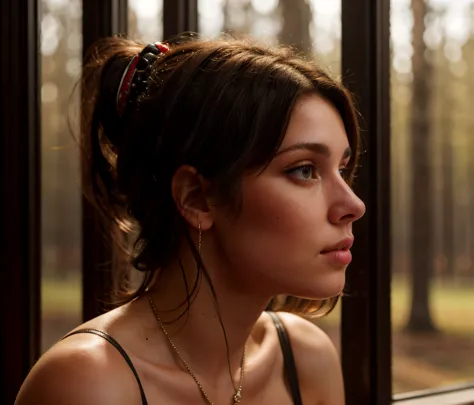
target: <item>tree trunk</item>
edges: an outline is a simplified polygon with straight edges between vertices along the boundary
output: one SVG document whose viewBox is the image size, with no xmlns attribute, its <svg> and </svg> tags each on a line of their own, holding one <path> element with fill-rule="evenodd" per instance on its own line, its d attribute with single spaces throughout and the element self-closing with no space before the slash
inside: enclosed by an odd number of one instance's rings
<svg viewBox="0 0 474 405">
<path fill-rule="evenodd" d="M 282 44 L 289 45 L 297 49 L 306 54 L 311 54 L 312 44 L 310 33 L 310 25 L 312 18 L 312 11 L 309 3 L 305 0 L 280 0 L 280 6 L 282 15 L 283 25 L 279 35 L 279 39 Z"/>
<path fill-rule="evenodd" d="M 452 111 L 450 106 L 455 101 L 451 99 L 449 94 L 450 86 L 446 86 L 447 95 L 446 112 L 442 126 L 446 130 L 443 131 L 442 154 L 443 180 L 442 199 L 443 197 L 443 250 L 445 260 L 444 275 L 446 279 L 452 280 L 455 273 L 455 262 L 454 257 L 455 253 L 454 238 L 454 216 L 453 171 L 453 147 L 452 142 L 453 138 Z"/>
<path fill-rule="evenodd" d="M 442 278 L 448 281 L 452 280 L 455 274 L 455 243 L 454 224 L 455 218 L 454 214 L 455 210 L 454 201 L 455 197 L 454 192 L 454 146 L 453 144 L 455 136 L 454 129 L 454 116 L 456 108 L 456 96 L 453 92 L 453 87 L 457 83 L 450 70 L 449 61 L 444 55 L 442 50 L 449 38 L 445 32 L 443 41 L 438 51 L 442 56 L 442 65 L 438 67 L 438 72 L 437 89 L 440 89 L 437 99 L 437 114 L 440 118 L 438 133 L 440 141 L 441 175 L 442 187 L 440 191 L 441 207 L 441 225 L 439 253 L 443 256 Z M 446 16 L 447 12 L 445 9 L 440 11 L 440 16 L 446 24 L 448 20 Z"/>
<path fill-rule="evenodd" d="M 463 55 L 468 64 L 469 68 L 467 75 L 467 83 L 469 90 L 469 98 L 467 101 L 471 103 L 474 101 L 474 2 L 472 2 L 470 8 L 470 19 L 471 37 L 465 45 L 463 51 Z M 474 186 L 472 181 L 469 188 L 469 205 L 471 209 L 469 213 L 469 226 L 468 239 L 470 266 L 470 270 L 468 275 L 468 279 L 474 281 L 474 214 L 473 210 L 474 206 Z M 469 138 L 468 147 L 471 152 L 474 151 L 474 141 L 473 137 L 474 131 L 474 115 L 471 113 L 467 131 L 468 129 Z M 472 178 L 472 174 L 474 171 L 474 159 L 471 159 L 466 169 L 468 170 L 467 178 Z"/>
<path fill-rule="evenodd" d="M 224 0 L 223 5 L 223 12 L 224 18 L 223 23 L 223 27 L 222 31 L 235 36 L 238 37 L 242 35 L 246 36 L 252 31 L 252 27 L 254 24 L 254 10 L 252 5 L 250 2 L 241 4 L 228 0 Z M 245 17 L 243 25 L 237 26 L 237 27 L 232 24 L 231 14 L 236 10 L 239 10 L 244 13 Z"/>
<path fill-rule="evenodd" d="M 470 263 L 471 263 L 470 267 L 469 278 L 474 284 L 474 211 L 474 186 L 471 181 L 469 193 L 469 205 L 471 209 L 469 213 L 469 240 L 468 244 L 469 248 Z M 474 116 L 471 115 L 470 121 L 468 129 L 469 129 L 468 133 L 471 134 L 469 144 L 469 150 L 474 152 L 474 140 L 472 134 L 474 134 Z M 472 178 L 472 174 L 474 173 L 474 159 L 471 159 L 469 165 L 467 166 L 468 174 L 468 178 Z M 471 72 L 470 79 L 470 87 L 472 90 L 469 94 L 474 98 L 474 76 Z M 472 66 L 471 64 L 471 69 L 474 70 L 474 57 Z M 474 37 L 471 41 L 474 50 Z M 472 8 L 474 9 L 474 3 Z"/>
<path fill-rule="evenodd" d="M 411 272 L 412 276 L 412 297 L 410 317 L 406 329 L 411 332 L 432 332 L 436 331 L 430 311 L 430 284 L 432 273 L 433 259 L 433 230 L 431 225 L 433 220 L 432 191 L 432 173 L 430 155 L 431 116 L 430 118 L 432 94 L 431 89 L 433 69 L 431 63 L 426 57 L 427 49 L 423 39 L 425 28 L 424 20 L 427 12 L 424 0 L 411 0 L 414 18 L 413 35 L 413 47 L 414 51 L 412 59 L 413 79 L 413 99 L 410 123 L 412 145 L 411 146 L 413 172 L 411 176 L 412 182 L 412 215 L 411 219 L 412 231 L 412 250 L 411 254 L 412 260 Z"/>
</svg>

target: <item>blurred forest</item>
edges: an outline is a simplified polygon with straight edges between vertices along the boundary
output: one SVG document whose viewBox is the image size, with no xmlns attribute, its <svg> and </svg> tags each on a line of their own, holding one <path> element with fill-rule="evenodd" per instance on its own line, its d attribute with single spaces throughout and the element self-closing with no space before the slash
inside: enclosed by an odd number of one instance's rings
<svg viewBox="0 0 474 405">
<path fill-rule="evenodd" d="M 471 342 L 470 346 L 464 341 L 455 344 L 474 355 L 474 297 L 474 273 L 474 182 L 470 176 L 474 171 L 474 69 L 474 1 L 410 0 L 392 0 L 392 47 L 391 84 L 392 109 L 391 156 L 392 228 L 393 318 L 401 337 L 395 339 L 394 356 L 417 356 L 411 344 L 417 336 L 437 336 L 434 346 L 439 349 L 439 336 L 456 334 Z M 61 281 L 73 280 L 79 289 L 81 244 L 80 189 L 77 147 L 69 129 L 68 116 L 77 117 L 77 95 L 71 97 L 71 91 L 80 74 L 82 53 L 81 0 L 43 0 L 41 13 L 42 91 L 42 144 L 43 278 L 51 281 L 45 304 L 53 313 L 59 309 L 46 303 Z M 335 76 L 349 74 L 340 69 L 340 47 L 341 35 L 340 2 L 331 0 L 199 0 L 200 29 L 204 36 L 214 36 L 224 31 L 239 35 L 251 35 L 265 42 L 290 44 L 309 57 L 314 57 Z M 152 41 L 162 39 L 161 2 L 152 0 L 129 0 L 129 37 Z M 456 365 L 443 365 L 440 369 L 449 370 L 447 376 L 435 377 L 424 384 L 430 386 L 474 377 L 474 368 L 468 366 L 456 375 Z M 397 386 L 399 391 L 424 388 L 422 382 L 411 385 L 407 382 Z M 451 330 L 447 318 L 467 326 Z M 424 364 L 435 364 L 432 353 Z M 70 126 L 77 132 L 78 122 L 73 119 Z M 405 336 L 415 336 L 408 344 Z M 422 348 L 427 341 L 416 341 Z M 72 295 L 80 297 L 76 290 Z"/>
</svg>

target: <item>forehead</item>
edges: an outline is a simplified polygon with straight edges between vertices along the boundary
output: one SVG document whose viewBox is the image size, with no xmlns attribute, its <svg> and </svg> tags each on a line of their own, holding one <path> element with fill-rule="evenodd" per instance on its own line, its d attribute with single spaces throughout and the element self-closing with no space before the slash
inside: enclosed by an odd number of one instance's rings
<svg viewBox="0 0 474 405">
<path fill-rule="evenodd" d="M 349 146 L 348 140 L 343 121 L 337 109 L 330 103 L 321 97 L 315 94 L 310 94 L 302 97 L 297 101 L 291 115 L 289 125 L 281 146 L 282 149 L 290 146 L 296 143 L 322 143 L 327 145 L 330 149 L 335 151 L 344 150 Z"/>
</svg>

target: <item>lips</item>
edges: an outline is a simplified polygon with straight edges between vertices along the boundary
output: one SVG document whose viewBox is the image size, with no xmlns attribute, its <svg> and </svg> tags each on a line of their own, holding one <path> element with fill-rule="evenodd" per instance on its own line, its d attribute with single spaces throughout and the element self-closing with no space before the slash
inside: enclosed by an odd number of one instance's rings
<svg viewBox="0 0 474 405">
<path fill-rule="evenodd" d="M 354 237 L 350 237 L 344 239 L 332 246 L 320 252 L 324 257 L 328 259 L 331 264 L 338 268 L 342 266 L 347 266 L 352 260 L 352 255 L 349 249 L 352 247 L 354 241 Z"/>
<path fill-rule="evenodd" d="M 335 251 L 345 251 L 349 250 L 352 246 L 354 242 L 354 238 L 353 237 L 349 237 L 340 241 L 334 245 L 325 249 L 320 253 L 324 254 L 329 253 Z"/>
</svg>

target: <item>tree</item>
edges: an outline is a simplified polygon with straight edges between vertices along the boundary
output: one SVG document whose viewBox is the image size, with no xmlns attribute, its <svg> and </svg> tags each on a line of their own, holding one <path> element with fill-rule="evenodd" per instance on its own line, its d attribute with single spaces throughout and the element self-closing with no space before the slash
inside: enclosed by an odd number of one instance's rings
<svg viewBox="0 0 474 405">
<path fill-rule="evenodd" d="M 442 197 L 442 243 L 441 248 L 444 258 L 444 274 L 446 278 L 453 278 L 455 271 L 454 220 L 454 186 L 453 182 L 454 176 L 453 141 L 454 137 L 453 116 L 456 101 L 453 94 L 453 81 L 452 75 L 449 69 L 449 64 L 441 48 L 439 52 L 442 59 L 442 64 L 438 70 L 440 94 L 436 98 L 440 101 L 439 116 L 441 120 L 439 127 L 441 132 L 440 136 L 441 156 Z M 444 32 L 444 43 L 447 39 L 447 35 Z M 446 10 L 442 13 L 446 15 Z"/>
<path fill-rule="evenodd" d="M 281 43 L 292 46 L 305 53 L 311 53 L 312 43 L 310 33 L 310 25 L 312 18 L 312 12 L 310 6 L 306 0 L 280 0 L 280 5 L 283 23 L 282 28 L 279 35 L 279 39 Z"/>
<path fill-rule="evenodd" d="M 77 2 L 70 2 L 69 7 L 53 8 L 48 1 L 42 1 L 43 25 L 49 20 L 49 27 L 58 26 L 50 39 L 56 46 L 42 57 L 42 79 L 44 90 L 49 88 L 53 96 L 42 101 L 42 187 L 43 245 L 45 252 L 43 263 L 43 271 L 45 275 L 70 276 L 71 270 L 78 271 L 80 248 L 80 181 L 78 165 L 78 151 L 76 143 L 71 135 L 68 123 L 70 108 L 75 108 L 73 117 L 77 115 L 77 99 L 70 104 L 71 91 L 79 77 L 71 74 L 71 67 L 76 62 L 78 74 L 81 60 L 80 37 L 80 16 L 71 12 L 71 7 L 81 7 Z M 73 118 L 72 125 L 78 124 Z"/>
<path fill-rule="evenodd" d="M 281 27 L 278 36 L 278 41 L 283 44 L 291 46 L 307 55 L 312 55 L 312 44 L 310 32 L 310 24 L 312 20 L 312 10 L 307 0 L 279 0 L 278 5 L 270 14 L 263 17 L 264 18 L 276 19 L 281 21 Z M 250 1 L 234 2 L 226 0 L 223 6 L 224 18 L 223 31 L 232 33 L 237 36 L 244 35 L 254 32 L 255 26 L 258 21 L 262 16 L 255 11 Z M 235 14 L 244 15 L 245 19 L 235 19 L 231 18 Z"/>
<path fill-rule="evenodd" d="M 246 35 L 251 32 L 251 28 L 254 22 L 255 14 L 252 5 L 249 1 L 247 2 L 238 3 L 227 0 L 225 0 L 223 6 L 224 21 L 223 22 L 223 32 L 230 33 L 236 36 Z M 245 19 L 241 20 L 239 25 L 236 25 L 234 21 L 232 21 L 231 15 L 237 11 L 240 15 L 241 14 L 245 15 Z"/>
<path fill-rule="evenodd" d="M 411 332 L 433 332 L 437 330 L 433 322 L 430 310 L 430 284 L 432 273 L 433 259 L 433 231 L 430 226 L 433 218 L 432 197 L 432 172 L 430 156 L 431 127 L 432 87 L 433 67 L 431 62 L 427 57 L 428 50 L 424 42 L 425 24 L 425 18 L 427 14 L 427 7 L 424 0 L 411 0 L 414 21 L 412 38 L 413 44 L 412 69 L 413 75 L 413 100 L 410 120 L 412 172 L 412 205 L 411 218 L 412 232 L 411 273 L 412 277 L 411 306 L 410 316 L 406 329 Z"/>
<path fill-rule="evenodd" d="M 472 105 L 474 98 L 474 1 L 470 6 L 470 17 L 471 35 L 463 48 L 463 58 L 466 63 L 467 70 L 464 76 L 464 82 L 467 89 L 468 98 L 463 100 L 462 107 L 464 108 L 469 119 L 466 125 L 467 147 L 471 154 L 474 152 L 474 116 L 472 113 Z M 467 248 L 470 258 L 470 266 L 469 279 L 473 284 L 474 280 L 474 211 L 474 185 L 472 181 L 472 174 L 474 171 L 474 159 L 471 158 L 465 169 L 467 173 L 466 178 L 470 179 L 469 184 L 469 208 L 468 230 L 467 235 L 468 239 Z"/>
</svg>

